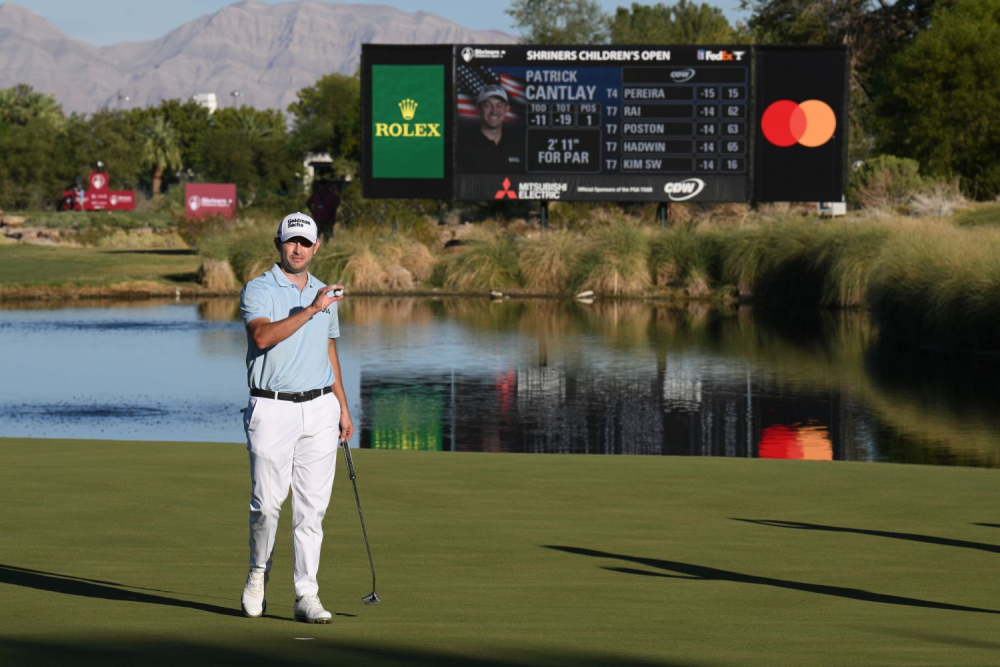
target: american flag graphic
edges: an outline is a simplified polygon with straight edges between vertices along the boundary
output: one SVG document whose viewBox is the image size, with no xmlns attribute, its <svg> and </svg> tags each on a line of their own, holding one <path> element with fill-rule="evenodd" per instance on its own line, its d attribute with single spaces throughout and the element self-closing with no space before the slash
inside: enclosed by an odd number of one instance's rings
<svg viewBox="0 0 1000 667">
<path fill-rule="evenodd" d="M 458 113 L 460 117 L 474 118 L 479 116 L 476 106 L 476 97 L 482 89 L 488 86 L 499 85 L 507 92 L 509 102 L 506 116 L 506 120 L 515 120 L 523 117 L 527 100 L 525 96 L 525 84 L 523 80 L 507 74 L 497 74 L 488 67 L 480 65 L 464 65 L 459 65 L 457 74 L 458 92 Z"/>
</svg>

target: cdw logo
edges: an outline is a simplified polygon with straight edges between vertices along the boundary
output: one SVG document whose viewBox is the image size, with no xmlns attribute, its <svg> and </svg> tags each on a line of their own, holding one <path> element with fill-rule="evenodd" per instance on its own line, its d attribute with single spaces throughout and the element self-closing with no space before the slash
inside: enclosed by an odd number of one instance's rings
<svg viewBox="0 0 1000 667">
<path fill-rule="evenodd" d="M 705 182 L 698 178 L 691 178 L 678 182 L 669 182 L 665 184 L 664 191 L 672 201 L 684 201 L 692 198 L 698 195 L 705 187 Z"/>
</svg>

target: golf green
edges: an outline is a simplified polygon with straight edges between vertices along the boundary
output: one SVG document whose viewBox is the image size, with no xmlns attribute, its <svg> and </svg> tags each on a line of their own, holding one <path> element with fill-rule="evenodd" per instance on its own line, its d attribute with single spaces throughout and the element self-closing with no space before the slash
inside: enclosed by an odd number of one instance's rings
<svg viewBox="0 0 1000 667">
<path fill-rule="evenodd" d="M 381 605 L 366 608 L 360 599 L 371 591 L 371 578 L 349 479 L 341 458 L 326 529 L 319 595 L 335 618 L 329 626 L 292 623 L 290 511 L 285 506 L 263 619 L 243 618 L 238 600 L 246 574 L 248 462 L 240 445 L 0 439 L 0 665 L 144 665 L 349 664 L 434 665 L 696 665 L 700 666 L 989 665 L 1000 655 L 1000 479 L 996 470 L 874 464 L 691 458 L 438 453 L 364 450 L 355 453 L 359 489 L 377 571 Z"/>
</svg>

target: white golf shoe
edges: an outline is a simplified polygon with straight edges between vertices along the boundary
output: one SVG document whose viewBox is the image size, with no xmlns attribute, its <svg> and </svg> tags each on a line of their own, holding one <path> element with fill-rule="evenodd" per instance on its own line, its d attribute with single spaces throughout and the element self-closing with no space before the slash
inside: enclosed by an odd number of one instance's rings
<svg viewBox="0 0 1000 667">
<path fill-rule="evenodd" d="M 267 582 L 267 573 L 250 571 L 242 594 L 241 605 L 243 613 L 248 617 L 255 618 L 262 616 L 266 609 L 266 601 L 264 596 L 265 586 Z"/>
<path fill-rule="evenodd" d="M 330 623 L 332 617 L 331 613 L 324 609 L 317 595 L 306 595 L 296 600 L 294 608 L 294 617 L 296 621 L 311 623 Z"/>
</svg>

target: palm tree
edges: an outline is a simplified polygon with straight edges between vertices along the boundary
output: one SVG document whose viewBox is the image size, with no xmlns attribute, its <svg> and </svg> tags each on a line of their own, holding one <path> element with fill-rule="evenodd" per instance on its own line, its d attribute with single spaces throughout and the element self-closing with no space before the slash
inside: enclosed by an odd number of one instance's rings
<svg viewBox="0 0 1000 667">
<path fill-rule="evenodd" d="M 26 84 L 19 84 L 13 87 L 0 90 L 0 123 L 6 122 L 16 125 L 26 125 L 30 122 L 36 120 L 47 122 L 53 125 L 61 125 L 65 120 L 61 107 L 52 95 L 34 91 L 32 87 Z"/>
<path fill-rule="evenodd" d="M 143 142 L 142 146 L 143 162 L 153 169 L 152 193 L 155 198 L 160 192 L 164 171 L 171 168 L 178 169 L 182 168 L 182 162 L 177 132 L 174 126 L 162 114 L 150 118 L 146 123 L 143 129 Z"/>
<path fill-rule="evenodd" d="M 252 141 L 270 136 L 274 129 L 266 115 L 250 107 L 241 107 L 236 114 L 236 119 L 237 125 L 248 141 Z"/>
</svg>

